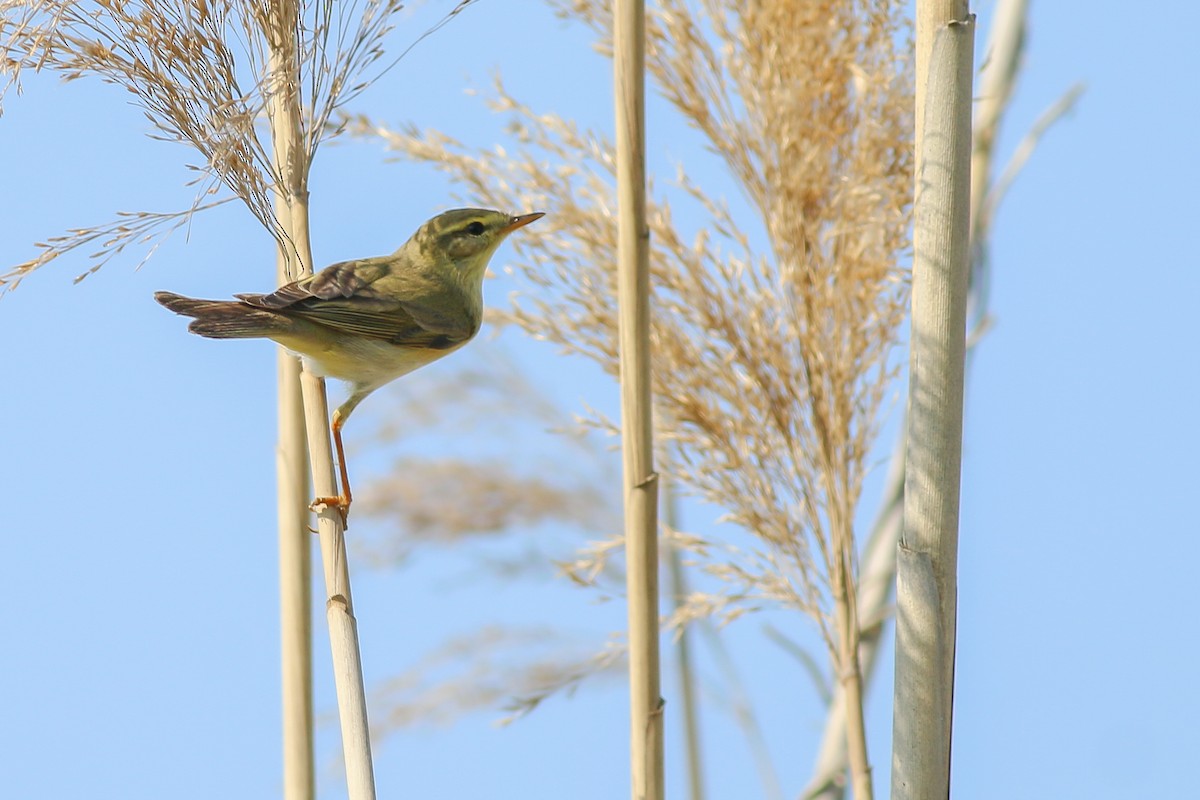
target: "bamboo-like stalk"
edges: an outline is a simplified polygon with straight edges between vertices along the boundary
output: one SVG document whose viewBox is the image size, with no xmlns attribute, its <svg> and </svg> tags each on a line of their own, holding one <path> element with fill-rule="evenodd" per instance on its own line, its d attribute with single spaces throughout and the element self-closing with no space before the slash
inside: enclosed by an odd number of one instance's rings
<svg viewBox="0 0 1200 800">
<path fill-rule="evenodd" d="M 990 178 L 994 146 L 998 132 L 1000 119 L 1012 94 L 1019 65 L 1019 56 L 1023 48 L 1028 0 L 1002 0 L 996 7 L 991 19 L 988 44 L 985 50 L 985 66 L 981 69 L 972 140 L 971 173 L 971 245 L 976 251 L 982 244 L 981 230 L 987 221 L 982 213 L 985 198 L 991 187 Z"/>
<path fill-rule="evenodd" d="M 374 800 L 375 790 L 360 653 L 351 596 L 342 518 L 338 509 L 327 506 L 318 512 L 318 525 L 327 598 L 326 606 L 347 782 L 349 800 Z M 269 19 L 275 29 L 267 31 L 271 75 L 268 114 L 272 132 L 273 160 L 277 178 L 277 195 L 287 207 L 287 215 L 279 220 L 285 227 L 289 247 L 281 250 L 283 257 L 297 259 L 294 275 L 312 274 L 312 262 L 307 183 L 309 160 L 304 142 L 299 91 L 300 82 L 298 54 L 296 50 L 298 10 L 295 0 L 289 0 L 273 5 Z M 336 496 L 337 492 L 328 423 L 328 411 L 324 381 L 305 370 L 300 377 L 313 488 L 319 497 Z"/>
<path fill-rule="evenodd" d="M 76 230 L 45 245 L 43 255 L 0 277 L 0 290 L 60 254 L 105 235 L 100 253 L 107 259 L 160 225 L 183 225 L 194 213 L 221 204 L 225 200 L 206 201 L 209 179 L 230 189 L 279 242 L 277 261 L 280 281 L 311 274 L 307 186 L 309 163 L 330 112 L 345 95 L 347 79 L 368 64 L 390 27 L 385 19 L 401 5 L 367 9 L 353 41 L 340 40 L 331 62 L 327 48 L 335 5 L 286 0 L 238 5 L 214 13 L 206 3 L 101 4 L 94 10 L 66 0 L 25 4 L 14 18 L 14 34 L 4 47 L 15 76 L 22 67 L 60 69 L 75 77 L 91 72 L 128 89 L 165 140 L 190 142 L 205 159 L 200 183 L 205 186 L 192 208 L 182 213 L 122 215 L 122 222 Z M 310 569 L 305 507 L 309 497 L 300 454 L 306 438 L 315 487 L 322 496 L 336 494 L 323 384 L 310 376 L 298 381 L 296 359 L 282 356 L 279 362 L 279 448 L 277 465 L 279 506 L 285 736 L 285 790 L 288 798 L 311 798 L 313 791 L 308 584 Z M 355 800 L 374 797 L 363 687 L 339 511 L 328 507 L 319 514 L 332 642 L 350 797 Z M 237 51 L 244 52 L 257 72 L 266 44 L 267 64 L 260 88 L 270 126 L 273 152 L 267 154 L 255 128 L 259 101 L 237 88 Z M 313 104 L 302 112 L 301 57 L 309 61 Z M 245 37 L 228 25 L 236 18 L 244 27 Z M 306 30 L 301 17 L 311 12 L 313 19 Z"/>
<path fill-rule="evenodd" d="M 970 221 L 971 96 L 974 20 L 962 0 L 920 0 L 917 4 L 916 176 L 911 346 L 904 521 L 897 557 L 897 618 L 893 740 L 892 798 L 947 798 L 949 790 L 957 591 L 956 574 Z"/>
<path fill-rule="evenodd" d="M 855 800 L 873 800 L 873 789 L 866 740 L 863 697 L 863 683 L 859 660 L 859 628 L 856 589 L 853 572 L 854 541 L 848 509 L 836 509 L 837 514 L 831 511 L 830 524 L 836 550 L 831 578 L 837 633 L 839 684 L 844 700 L 847 754 Z"/>
<path fill-rule="evenodd" d="M 620 371 L 624 481 L 631 729 L 631 779 L 633 800 L 661 800 L 664 796 L 663 721 L 660 685 L 657 555 L 657 478 L 653 465 L 652 411 L 650 385 L 649 232 L 646 216 L 646 178 L 644 148 L 645 12 L 643 0 L 616 0 L 614 19 L 614 78 L 618 213 L 618 276 Z"/>
<path fill-rule="evenodd" d="M 340 512 L 335 508 L 326 508 L 318 515 L 318 527 L 327 600 L 326 609 L 347 781 L 348 797 L 352 800 L 373 800 L 375 793 L 366 699 L 356 621 L 354 617 L 344 533 Z M 328 411 L 323 380 L 306 371 L 301 374 L 301 385 L 305 401 L 310 463 L 318 496 L 334 496 L 336 492 L 333 456 L 329 438 Z"/>
<path fill-rule="evenodd" d="M 676 658 L 688 780 L 688 796 L 690 800 L 704 800 L 706 794 L 705 789 L 699 725 L 699 713 L 695 687 L 696 679 L 692 651 L 693 632 L 688 625 L 679 630 L 676 646 Z M 685 601 L 688 591 L 681 548 L 672 542 L 667 548 L 668 574 L 668 592 L 672 602 L 672 611 L 677 611 Z M 661 480 L 660 485 L 663 497 L 664 521 L 669 531 L 678 530 L 676 493 L 670 480 Z"/>
<path fill-rule="evenodd" d="M 304 405 L 300 385 L 301 364 L 298 358 L 281 349 L 277 353 L 277 518 L 279 546 L 282 722 L 283 795 L 286 800 L 313 800 L 315 792 L 314 724 L 312 682 L 311 579 L 311 545 L 308 525 L 309 479 Z M 277 246 L 276 281 L 280 285 L 297 279 L 299 267 L 282 246 Z M 282 192 L 275 192 L 273 205 L 277 219 L 284 229 L 290 230 L 292 217 L 289 203 Z M 274 136 L 276 168 L 282 172 L 285 152 Z"/>
<path fill-rule="evenodd" d="M 859 667 L 864 685 L 868 684 L 876 666 L 880 639 L 896 567 L 896 546 L 902 526 L 904 468 L 904 448 L 902 440 L 893 455 L 885 481 L 884 500 L 860 560 L 860 572 L 857 585 L 857 603 L 859 626 Z M 837 800 L 844 796 L 844 774 L 848 765 L 847 740 L 847 695 L 839 684 L 830 704 L 813 777 L 801 796 L 805 800 Z"/>
<path fill-rule="evenodd" d="M 971 182 L 971 251 L 977 260 L 989 234 L 985 201 L 990 195 L 994 143 L 1016 81 L 1024 40 L 1028 0 L 1000 0 L 994 11 L 985 55 L 986 65 L 981 71 L 972 137 Z M 896 570 L 896 548 L 903 526 L 903 505 L 905 441 L 901 438 L 894 451 L 885 481 L 880 509 L 863 554 L 858 591 L 861 636 L 859 652 L 864 681 L 868 684 L 877 662 L 878 645 L 888 610 L 888 601 Z M 811 782 L 801 796 L 806 800 L 839 800 L 844 794 L 841 777 L 846 768 L 844 696 L 839 690 L 831 703 Z M 968 306 L 975 306 L 977 319 L 986 315 L 986 290 L 973 279 L 969 287 Z M 976 340 L 967 340 L 968 354 Z"/>
<path fill-rule="evenodd" d="M 309 488 L 303 403 L 299 384 L 300 364 L 296 357 L 281 350 L 277 356 L 278 392 L 277 490 L 278 494 L 283 760 L 283 795 L 285 800 L 311 800 L 315 797 L 312 680 L 311 591 L 311 534 L 307 531 Z M 281 268 L 280 282 L 287 280 L 286 271 Z"/>
</svg>

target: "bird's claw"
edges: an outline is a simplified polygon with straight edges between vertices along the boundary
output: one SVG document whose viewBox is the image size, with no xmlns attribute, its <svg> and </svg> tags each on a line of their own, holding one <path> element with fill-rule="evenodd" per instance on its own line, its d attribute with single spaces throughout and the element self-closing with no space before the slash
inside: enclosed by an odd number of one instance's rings
<svg viewBox="0 0 1200 800">
<path fill-rule="evenodd" d="M 310 510 L 318 513 L 327 508 L 336 508 L 340 514 L 343 530 L 348 529 L 348 517 L 350 506 L 350 502 L 349 498 L 339 496 L 335 497 L 317 497 L 309 506 Z"/>
</svg>

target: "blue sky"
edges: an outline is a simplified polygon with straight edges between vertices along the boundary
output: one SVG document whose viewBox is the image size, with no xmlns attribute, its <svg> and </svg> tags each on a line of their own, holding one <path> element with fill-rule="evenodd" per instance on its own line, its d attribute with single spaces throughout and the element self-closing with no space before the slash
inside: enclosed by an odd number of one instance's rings
<svg viewBox="0 0 1200 800">
<path fill-rule="evenodd" d="M 1088 86 L 1075 112 L 1048 133 L 997 219 L 992 249 L 992 328 L 972 362 L 966 413 L 954 765 L 954 791 L 971 798 L 1187 795 L 1200 701 L 1194 666 L 1200 634 L 1191 582 L 1197 558 L 1197 348 L 1193 320 L 1200 279 L 1194 245 L 1200 160 L 1195 143 L 1198 8 L 1183 2 L 1158 4 L 1153 19 L 1133 4 L 1034 3 L 1025 69 L 999 148 L 1006 155 L 1041 112 L 1077 80 Z M 269 288 L 274 272 L 270 241 L 242 209 L 231 206 L 199 219 L 135 272 L 136 255 L 116 260 L 76 287 L 70 279 L 89 266 L 81 256 L 59 259 L 1 300 L 0 485 L 6 486 L 10 605 L 0 625 L 4 641 L 0 781 L 8 797 L 259 798 L 279 794 L 277 594 L 273 489 L 274 359 L 270 344 L 201 341 L 150 299 L 157 288 L 214 297 Z M 177 208 L 189 201 L 184 148 L 150 141 L 142 115 L 112 86 L 29 77 L 22 98 L 10 94 L 0 126 L 0 265 L 24 261 L 36 240 L 128 210 Z M 437 127 L 477 145 L 501 139 L 503 124 L 463 89 L 486 89 L 496 68 L 514 95 L 601 129 L 610 128 L 609 64 L 591 51 L 586 30 L 559 22 L 541 4 L 481 2 L 418 47 L 356 106 L 383 120 Z M 391 737 L 376 749 L 379 795 L 610 798 L 627 792 L 625 704 L 619 686 L 608 682 L 552 702 L 515 726 L 495 728 L 493 713 Z M 550 581 L 512 586 L 488 577 L 457 554 L 433 551 L 401 571 L 358 570 L 355 585 L 368 679 L 376 683 L 410 665 L 445 637 L 491 623 L 559 624 L 586 642 L 620 626 L 623 609 Z M 387 163 L 375 144 L 350 142 L 321 150 L 312 182 L 316 261 L 390 252 L 428 215 L 454 204 L 450 185 L 426 168 Z M 824 713 L 795 664 L 761 637 L 761 620 L 748 619 L 726 631 L 788 797 L 806 781 Z M 455 359 L 515 358 L 566 407 L 616 408 L 615 388 L 592 371 L 509 335 L 477 342 Z M 713 707 L 704 728 L 712 798 L 763 797 L 750 755 L 727 714 Z M 315 650 L 323 797 L 341 796 L 327 646 L 320 625 Z M 869 694 L 868 724 L 878 787 L 886 786 L 891 728 L 891 642 Z M 355 474 L 381 471 L 395 453 L 366 439 L 397 395 L 381 392 L 358 411 L 349 433 Z M 650 160 L 661 167 L 695 144 L 656 102 L 651 109 Z M 684 796 L 677 720 L 669 720 L 670 797 Z M 396 35 L 405 45 L 448 3 L 428 3 Z M 537 469 L 540 445 L 511 443 L 505 452 L 519 469 Z M 513 289 L 502 248 L 487 290 L 494 301 Z M 434 390 L 454 367 L 443 363 L 411 377 L 421 391 Z M 709 699 L 720 707 L 724 683 L 711 658 L 702 664 Z M 454 450 L 462 444 L 435 430 L 420 445 Z M 802 638 L 805 623 L 773 615 L 770 620 Z M 351 527 L 351 537 L 379 535 L 365 519 Z M 980 4 L 980 45 L 991 5 Z"/>
</svg>

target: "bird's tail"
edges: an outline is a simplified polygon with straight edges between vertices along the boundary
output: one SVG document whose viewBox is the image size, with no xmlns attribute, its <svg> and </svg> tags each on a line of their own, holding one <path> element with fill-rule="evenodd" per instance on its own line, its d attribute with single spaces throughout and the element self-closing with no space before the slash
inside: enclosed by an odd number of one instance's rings
<svg viewBox="0 0 1200 800">
<path fill-rule="evenodd" d="M 191 332 L 209 338 L 263 338 L 287 331 L 292 325 L 287 317 L 272 311 L 256 308 L 238 301 L 215 301 L 190 298 L 164 291 L 155 292 L 154 299 L 168 309 L 178 314 L 194 318 L 188 327 Z"/>
</svg>

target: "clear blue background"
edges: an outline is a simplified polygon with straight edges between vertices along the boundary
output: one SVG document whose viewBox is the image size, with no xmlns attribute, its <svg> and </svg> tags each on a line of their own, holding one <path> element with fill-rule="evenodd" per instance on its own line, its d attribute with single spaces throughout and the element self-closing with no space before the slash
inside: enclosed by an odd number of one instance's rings
<svg viewBox="0 0 1200 800">
<path fill-rule="evenodd" d="M 1076 112 L 1051 130 L 1007 200 L 992 239 L 994 327 L 977 351 L 970 378 L 964 458 L 954 791 L 969 798 L 1190 796 L 1200 711 L 1196 600 L 1198 468 L 1196 304 L 1200 281 L 1194 240 L 1198 216 L 1196 4 L 1034 3 L 1026 65 L 999 149 L 1006 156 L 1039 114 L 1076 80 L 1089 87 Z M 1 621 L 0 791 L 5 797 L 256 798 L 279 795 L 277 582 L 274 519 L 274 354 L 269 344 L 203 342 L 150 300 L 156 288 L 217 297 L 272 285 L 271 243 L 240 207 L 203 216 L 136 272 L 137 255 L 119 259 L 76 287 L 70 279 L 88 266 L 82 256 L 60 259 L 0 301 L 0 485 L 5 492 L 7 610 Z M 9 95 L 0 128 L 0 265 L 30 258 L 33 241 L 128 210 L 177 208 L 187 204 L 188 150 L 146 140 L 147 123 L 119 89 L 88 80 L 67 84 L 27 75 L 25 96 Z M 603 130 L 610 128 L 609 64 L 591 51 L 585 29 L 558 21 L 541 4 L 482 2 L 418 47 L 355 106 L 389 122 L 413 121 L 482 145 L 501 140 L 502 123 L 463 88 L 486 88 L 498 68 L 515 96 Z M 424 727 L 386 739 L 376 750 L 379 796 L 613 798 L 627 793 L 625 702 L 617 680 L 553 701 L 515 726 L 496 728 L 497 713 L 469 716 L 451 728 Z M 558 582 L 509 586 L 435 553 L 404 572 L 359 570 L 355 588 L 368 680 L 376 683 L 412 664 L 446 636 L 498 621 L 524 626 L 554 620 L 587 642 L 621 626 L 623 611 Z M 391 251 L 430 213 L 453 204 L 450 187 L 429 169 L 383 162 L 377 144 L 353 142 L 321 150 L 312 186 L 317 263 Z M 747 619 L 726 633 L 762 722 L 786 796 L 795 796 L 808 777 L 824 713 L 801 672 Z M 548 351 L 506 337 L 474 344 L 471 359 L 509 352 L 567 404 L 614 408 L 615 388 L 583 367 L 568 382 Z M 727 713 L 706 711 L 707 774 L 714 799 L 763 796 L 751 756 Z M 327 646 L 318 616 L 316 657 L 322 797 L 342 795 Z M 891 650 L 870 691 L 868 721 L 878 792 L 889 774 Z M 657 102 L 651 109 L 650 153 L 660 169 L 694 144 Z M 406 45 L 451 6 L 426 3 L 395 34 Z M 670 797 L 684 797 L 677 718 L 669 718 Z M 361 469 L 379 471 L 386 460 L 363 437 L 374 426 L 356 418 Z M 507 247 L 495 259 L 494 300 L 511 291 Z M 520 469 L 537 470 L 538 448 L 513 441 L 508 455 Z M 705 659 L 706 696 L 720 707 L 721 673 Z M 437 365 L 412 378 L 434 389 L 454 365 Z M 384 419 L 390 403 L 374 397 L 359 414 Z M 689 525 L 704 527 L 711 512 L 692 510 Z M 991 5 L 980 4 L 980 52 Z"/>
</svg>

